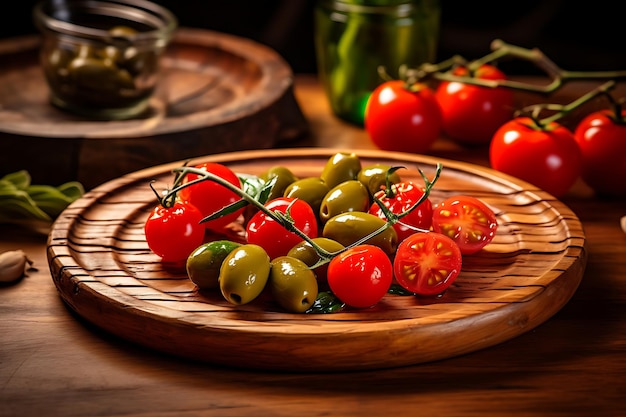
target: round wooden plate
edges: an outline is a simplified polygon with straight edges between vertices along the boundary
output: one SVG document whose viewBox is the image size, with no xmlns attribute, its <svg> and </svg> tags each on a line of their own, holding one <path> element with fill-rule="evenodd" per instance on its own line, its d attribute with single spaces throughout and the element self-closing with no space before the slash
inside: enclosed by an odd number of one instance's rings
<svg viewBox="0 0 626 417">
<path fill-rule="evenodd" d="M 242 368 L 294 371 L 330 371 L 370 369 L 403 366 L 447 358 L 495 345 L 529 331 L 554 315 L 571 297 L 580 283 L 586 262 L 585 239 L 580 222 L 571 210 L 550 195 L 526 183 L 482 167 L 424 156 L 361 150 L 357 152 L 363 164 L 382 163 L 407 167 L 402 171 L 403 178 L 420 181 L 417 166 L 432 178 L 437 162 L 444 163 L 443 173 L 430 197 L 434 203 L 451 194 L 470 194 L 480 198 L 492 207 L 497 214 L 499 229 L 492 243 L 478 254 L 465 257 L 461 275 L 445 294 L 435 299 L 387 294 L 374 308 L 330 314 L 288 314 L 268 299 L 241 306 L 230 305 L 217 293 L 200 293 L 181 270 L 169 270 L 148 248 L 144 238 L 143 225 L 156 200 L 148 182 L 156 180 L 155 186 L 167 187 L 172 181 L 171 169 L 182 164 L 174 163 L 139 171 L 101 185 L 70 206 L 55 222 L 48 241 L 48 259 L 53 279 L 63 300 L 82 317 L 115 335 L 160 351 L 208 362 Z M 226 164 L 238 173 L 259 174 L 274 165 L 285 165 L 300 177 L 317 176 L 330 156 L 342 150 L 317 148 L 234 152 L 204 157 L 193 162 L 214 161 Z"/>
<path fill-rule="evenodd" d="M 90 120 L 58 109 L 49 103 L 49 91 L 38 58 L 41 39 L 35 35 L 0 41 L 0 166 L 0 174 L 27 168 L 36 182 L 53 184 L 78 179 L 89 189 L 125 174 L 149 167 L 202 155 L 251 149 L 265 149 L 307 135 L 308 125 L 293 94 L 293 74 L 291 68 L 277 52 L 252 40 L 218 32 L 180 27 L 161 60 L 160 77 L 148 111 L 134 119 L 111 121 Z"/>
</svg>

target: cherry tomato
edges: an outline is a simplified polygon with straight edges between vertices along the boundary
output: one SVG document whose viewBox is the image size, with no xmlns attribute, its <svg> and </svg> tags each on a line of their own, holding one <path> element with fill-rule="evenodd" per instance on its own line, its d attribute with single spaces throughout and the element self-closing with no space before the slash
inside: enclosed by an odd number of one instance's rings
<svg viewBox="0 0 626 417">
<path fill-rule="evenodd" d="M 575 130 L 574 134 L 582 153 L 582 180 L 600 194 L 617 196 L 626 194 L 626 150 L 626 110 L 621 111 L 621 118 L 615 118 L 616 111 L 602 110 L 590 114 L 580 121 Z"/>
<path fill-rule="evenodd" d="M 513 117 L 514 105 L 513 91 L 504 87 L 491 88 L 474 85 L 467 83 L 442 81 L 435 91 L 435 96 L 441 108 L 443 132 L 450 138 L 460 143 L 476 145 L 485 145 L 489 143 L 496 130 Z M 458 67 L 453 70 L 453 75 L 489 80 L 506 80 L 506 75 L 493 65 L 483 64 L 471 75 L 466 67 Z"/>
<path fill-rule="evenodd" d="M 416 83 L 409 87 L 401 80 L 385 81 L 373 91 L 368 101 L 365 114 L 365 128 L 374 144 L 379 148 L 384 150 L 423 153 L 429 150 L 441 133 L 441 112 L 432 90 L 424 84 Z"/>
<path fill-rule="evenodd" d="M 247 237 L 248 243 L 259 245 L 265 249 L 271 260 L 275 259 L 279 256 L 287 255 L 290 249 L 305 239 L 294 233 L 289 231 L 265 213 L 260 210 L 252 216 L 246 227 Z M 308 237 L 315 238 L 318 236 L 318 227 L 317 218 L 311 206 L 303 200 L 289 197 L 278 197 L 266 203 L 265 206 L 270 210 L 274 212 L 286 213 L 288 209 L 295 226 Z"/>
<path fill-rule="evenodd" d="M 179 198 L 184 201 L 188 201 L 199 209 L 202 213 L 204 217 L 214 214 L 223 208 L 241 199 L 237 194 L 220 184 L 208 179 L 182 189 L 179 191 Z M 223 164 L 209 162 L 200 164 L 194 167 L 216 175 L 226 180 L 237 187 L 241 187 L 240 181 L 236 174 L 229 168 Z M 242 209 L 224 216 L 204 223 L 205 227 L 216 232 L 220 232 L 225 226 L 234 221 L 242 214 L 244 209 Z M 187 183 L 199 178 L 197 174 L 188 174 L 183 183 Z"/>
<path fill-rule="evenodd" d="M 382 201 L 387 208 L 394 214 L 399 214 L 405 212 L 415 205 L 424 194 L 422 188 L 411 182 L 402 182 L 397 184 L 392 185 L 391 190 L 382 190 L 377 192 L 374 196 Z M 430 229 L 432 221 L 432 205 L 429 199 L 427 198 L 408 214 L 400 219 L 400 221 L 393 226 L 397 233 L 398 241 L 401 241 L 410 235 L 416 232 L 415 228 L 426 230 Z M 373 203 L 368 211 L 382 219 L 386 219 L 385 214 L 377 203 Z"/>
<path fill-rule="evenodd" d="M 364 244 L 353 247 L 341 253 L 333 258 L 328 265 L 327 278 L 331 292 L 347 305 L 356 308 L 365 308 L 373 306 L 380 301 L 390 288 L 393 278 L 393 267 L 391 261 L 385 252 L 377 246 Z"/>
<path fill-rule="evenodd" d="M 395 280 L 406 290 L 418 295 L 437 295 L 443 293 L 456 279 L 461 271 L 462 263 L 462 254 L 454 241 L 446 236 L 435 232 L 420 232 L 412 235 L 403 241 L 399 246 L 393 264 Z"/>
<path fill-rule="evenodd" d="M 495 213 L 483 202 L 475 197 L 463 195 L 450 197 L 437 204 L 433 210 L 432 227 L 433 231 L 440 233 L 452 239 L 458 246 L 463 255 L 473 254 L 479 251 L 493 240 L 498 226 Z"/>
<path fill-rule="evenodd" d="M 546 191 L 556 197 L 563 196 L 580 176 L 582 159 L 581 152 L 571 131 L 556 122 L 550 122 L 548 126 L 540 127 L 529 117 L 522 116 L 514 119 L 501 126 L 493 136 L 490 147 L 490 163 L 492 168 L 526 181 Z"/>
<path fill-rule="evenodd" d="M 150 249 L 164 261 L 169 262 L 176 262 L 184 260 L 199 246 L 203 243 L 206 228 L 200 222 L 203 216 L 199 209 L 188 203 L 177 201 L 170 208 L 159 205 L 154 208 L 148 217 L 144 226 L 145 238 Z"/>
</svg>

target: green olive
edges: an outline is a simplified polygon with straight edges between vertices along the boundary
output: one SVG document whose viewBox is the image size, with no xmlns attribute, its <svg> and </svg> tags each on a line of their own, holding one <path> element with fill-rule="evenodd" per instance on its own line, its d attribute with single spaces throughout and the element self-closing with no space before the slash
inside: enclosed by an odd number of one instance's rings
<svg viewBox="0 0 626 417">
<path fill-rule="evenodd" d="M 382 186 L 386 185 L 387 173 L 391 167 L 383 164 L 374 164 L 363 167 L 357 176 L 357 179 L 367 187 L 372 195 L 381 189 Z M 393 184 L 398 183 L 402 180 L 396 170 L 389 175 L 389 181 Z"/>
<path fill-rule="evenodd" d="M 287 197 L 298 198 L 307 202 L 311 207 L 315 213 L 318 213 L 321 205 L 322 201 L 330 189 L 326 183 L 319 177 L 307 177 L 298 180 L 289 185 L 284 192 L 284 196 Z"/>
<path fill-rule="evenodd" d="M 49 74 L 53 76 L 64 77 L 68 77 L 68 72 L 67 68 L 74 57 L 74 55 L 69 51 L 65 49 L 58 48 L 50 51 L 44 63 Z"/>
<path fill-rule="evenodd" d="M 287 254 L 288 256 L 300 259 L 310 267 L 320 260 L 320 257 L 312 245 L 306 241 L 302 241 L 293 247 Z M 318 237 L 311 239 L 315 244 L 330 253 L 334 253 L 342 250 L 346 247 L 340 243 L 334 240 L 324 237 Z"/>
<path fill-rule="evenodd" d="M 268 182 L 275 178 L 275 182 L 269 194 L 268 201 L 275 198 L 283 196 L 286 189 L 289 185 L 298 180 L 298 179 L 289 168 L 282 166 L 275 166 L 270 168 L 259 177 L 266 182 Z"/>
<path fill-rule="evenodd" d="M 327 160 L 320 177 L 325 181 L 329 188 L 332 188 L 341 183 L 348 180 L 352 180 L 356 179 L 358 174 L 361 169 L 361 161 L 356 153 L 339 152 Z"/>
<path fill-rule="evenodd" d="M 320 260 L 320 256 L 312 245 L 306 241 L 302 241 L 291 249 L 287 254 L 288 256 L 299 259 L 304 262 L 307 266 L 312 267 Z M 324 237 L 317 237 L 310 240 L 314 243 L 329 253 L 335 253 L 344 249 L 345 247 L 337 241 Z M 319 282 L 325 282 L 328 263 L 318 266 L 313 269 Z"/>
<path fill-rule="evenodd" d="M 221 265 L 228 254 L 242 244 L 227 240 L 216 240 L 201 245 L 192 252 L 187 259 L 186 264 L 186 270 L 189 277 L 196 285 L 201 290 L 205 290 L 214 289 L 219 287 L 219 277 Z"/>
<path fill-rule="evenodd" d="M 272 294 L 278 304 L 290 312 L 298 313 L 302 313 L 309 309 L 315 301 L 318 293 L 318 286 L 316 277 L 314 273 L 304 262 L 299 259 L 287 256 L 280 256 L 272 261 L 269 284 Z"/>
<path fill-rule="evenodd" d="M 345 246 L 348 246 L 378 230 L 386 224 L 386 221 L 372 214 L 364 212 L 347 212 L 335 216 L 327 221 L 323 229 L 322 236 L 335 240 Z M 398 239 L 396 231 L 393 227 L 389 226 L 386 229 L 364 242 L 378 246 L 386 252 L 390 256 L 394 254 L 398 244 Z"/>
<path fill-rule="evenodd" d="M 237 305 L 247 304 L 260 295 L 264 289 L 268 281 L 271 267 L 270 259 L 265 250 L 260 246 L 253 244 L 243 244 L 229 253 L 224 260 L 221 267 L 219 277 L 219 284 L 221 292 L 225 299 L 231 303 Z"/>
<path fill-rule="evenodd" d="M 108 30 L 109 34 L 114 37 L 124 38 L 128 38 L 132 37 L 138 33 L 139 32 L 135 29 L 127 26 L 122 25 L 118 25 L 113 27 Z"/>
<path fill-rule="evenodd" d="M 78 57 L 71 62 L 68 68 L 70 75 L 79 87 L 117 95 L 120 88 L 134 88 L 133 79 L 127 71 L 117 68 L 111 60 L 103 59 L 103 60 L 90 57 Z"/>
<path fill-rule="evenodd" d="M 349 180 L 341 183 L 331 189 L 322 200 L 319 211 L 319 217 L 322 223 L 339 214 L 354 211 L 367 211 L 370 205 L 370 196 L 367 188 L 359 180 Z"/>
</svg>

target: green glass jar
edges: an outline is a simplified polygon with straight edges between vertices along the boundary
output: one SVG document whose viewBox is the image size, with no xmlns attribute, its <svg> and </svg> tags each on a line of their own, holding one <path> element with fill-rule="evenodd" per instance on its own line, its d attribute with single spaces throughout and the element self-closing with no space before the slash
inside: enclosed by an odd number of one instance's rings
<svg viewBox="0 0 626 417">
<path fill-rule="evenodd" d="M 415 67 L 426 62 L 435 62 L 440 29 L 440 0 L 318 0 L 315 11 L 315 44 L 318 69 L 318 75 L 323 85 L 333 111 L 338 117 L 355 124 L 363 126 L 365 105 L 373 89 L 383 81 L 380 77 L 377 68 L 384 65 L 390 75 L 397 76 L 398 68 L 403 65 Z"/>
</svg>

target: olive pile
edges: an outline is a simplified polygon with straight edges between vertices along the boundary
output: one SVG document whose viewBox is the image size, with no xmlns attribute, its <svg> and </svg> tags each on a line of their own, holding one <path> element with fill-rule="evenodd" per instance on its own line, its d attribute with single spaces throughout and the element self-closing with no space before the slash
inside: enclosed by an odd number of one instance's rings
<svg viewBox="0 0 626 417">
<path fill-rule="evenodd" d="M 304 313 L 312 307 L 319 293 L 326 285 L 326 270 L 328 265 L 318 248 L 329 254 L 336 254 L 357 241 L 373 234 L 365 243 L 378 246 L 391 256 L 395 253 L 399 239 L 393 227 L 381 229 L 387 221 L 367 212 L 372 202 L 371 196 L 387 181 L 394 183 L 401 182 L 397 172 L 388 173 L 391 167 L 379 164 L 362 167 L 357 154 L 340 152 L 329 158 L 319 177 L 298 178 L 285 166 L 274 166 L 258 177 L 264 183 L 273 183 L 266 201 L 281 197 L 290 197 L 305 201 L 314 210 L 320 235 L 304 240 L 271 260 L 267 250 L 257 244 L 218 240 L 202 244 L 188 257 L 186 265 L 188 276 L 200 290 L 220 290 L 225 299 L 236 306 L 254 301 L 267 287 L 278 304 L 289 312 Z M 244 216 L 244 225 L 259 209 L 251 205 Z"/>
<path fill-rule="evenodd" d="M 155 77 L 157 71 L 158 55 L 157 50 L 145 50 L 133 44 L 133 36 L 137 33 L 134 29 L 124 26 L 115 26 L 108 31 L 110 37 L 101 43 L 90 43 L 48 38 L 41 51 L 43 69 L 53 94 L 53 102 L 67 108 L 77 109 L 84 108 L 103 109 L 130 108 L 140 104 L 151 95 L 156 82 Z"/>
</svg>

